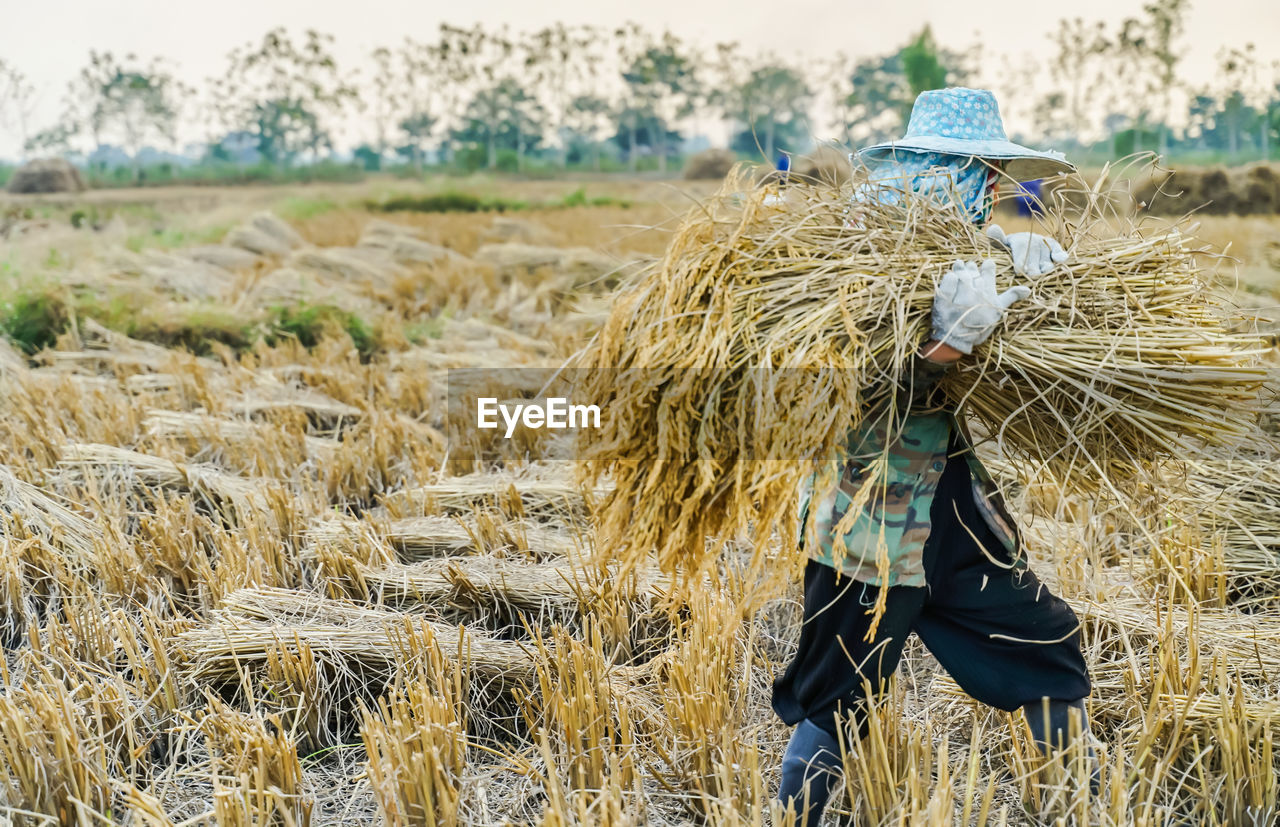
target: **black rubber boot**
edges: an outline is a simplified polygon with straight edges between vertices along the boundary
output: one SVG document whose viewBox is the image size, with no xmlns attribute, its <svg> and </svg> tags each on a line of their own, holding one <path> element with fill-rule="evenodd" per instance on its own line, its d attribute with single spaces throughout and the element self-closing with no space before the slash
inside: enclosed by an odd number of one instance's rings
<svg viewBox="0 0 1280 827">
<path fill-rule="evenodd" d="M 1086 713 L 1085 700 L 1067 701 L 1049 699 L 1045 701 L 1025 705 L 1023 709 L 1033 736 L 1043 753 L 1047 756 L 1066 747 L 1071 741 L 1070 717 L 1072 709 L 1078 713 L 1078 735 L 1087 739 L 1089 734 L 1089 723 Z M 1101 781 L 1101 770 L 1092 746 L 1088 746 L 1087 753 L 1091 765 L 1090 786 L 1095 795 L 1099 790 Z"/>
<path fill-rule="evenodd" d="M 806 718 L 795 729 L 784 754 L 778 800 L 785 806 L 794 806 L 799 816 L 798 827 L 817 827 L 828 800 L 841 777 L 842 763 L 839 741 L 821 727 Z"/>
</svg>

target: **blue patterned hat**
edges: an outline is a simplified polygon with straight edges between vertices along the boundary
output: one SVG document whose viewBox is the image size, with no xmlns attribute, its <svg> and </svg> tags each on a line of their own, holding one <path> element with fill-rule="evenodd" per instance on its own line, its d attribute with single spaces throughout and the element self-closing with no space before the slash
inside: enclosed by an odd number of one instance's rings
<svg viewBox="0 0 1280 827">
<path fill-rule="evenodd" d="M 897 152 L 935 152 L 1005 161 L 1004 172 L 1020 182 L 1076 171 L 1061 152 L 1036 151 L 1009 141 L 1005 132 L 996 99 L 990 91 L 957 87 L 947 89 L 922 92 L 914 103 L 906 134 L 902 139 L 863 148 L 856 156 L 870 168 L 892 160 Z"/>
</svg>

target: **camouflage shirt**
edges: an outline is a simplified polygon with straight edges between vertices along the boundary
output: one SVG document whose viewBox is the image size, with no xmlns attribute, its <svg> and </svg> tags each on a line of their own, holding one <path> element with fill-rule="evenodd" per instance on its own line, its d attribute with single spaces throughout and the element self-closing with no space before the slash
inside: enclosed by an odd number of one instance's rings
<svg viewBox="0 0 1280 827">
<path fill-rule="evenodd" d="M 878 559 L 882 550 L 888 561 L 888 586 L 926 586 L 923 559 L 924 544 L 930 533 L 930 512 L 941 475 L 947 463 L 953 433 L 959 438 L 962 453 L 970 468 L 977 508 L 1013 557 L 1017 552 L 1017 531 L 989 476 L 973 452 L 968 435 L 952 411 L 930 402 L 931 391 L 948 368 L 916 356 L 903 400 L 906 407 L 896 441 L 884 451 L 889 432 L 887 415 L 871 416 L 863 426 L 850 432 L 838 483 L 819 503 L 810 502 L 817 473 L 801 491 L 801 538 L 813 559 L 834 567 L 839 556 L 841 569 L 856 581 L 879 585 L 881 581 Z M 843 544 L 843 555 L 836 555 L 836 543 Z"/>
</svg>

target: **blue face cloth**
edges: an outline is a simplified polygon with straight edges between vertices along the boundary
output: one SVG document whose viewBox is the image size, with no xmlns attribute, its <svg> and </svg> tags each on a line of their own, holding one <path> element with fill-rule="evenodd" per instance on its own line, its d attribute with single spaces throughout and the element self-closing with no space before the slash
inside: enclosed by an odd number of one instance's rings
<svg viewBox="0 0 1280 827">
<path fill-rule="evenodd" d="M 907 192 L 930 198 L 942 204 L 954 206 L 976 224 L 983 224 L 989 221 L 994 203 L 997 175 L 996 171 L 975 157 L 933 152 L 900 151 L 894 152 L 894 159 L 877 166 L 870 174 L 868 182 L 860 186 L 853 196 L 854 202 L 875 199 L 881 203 L 894 204 Z"/>
</svg>

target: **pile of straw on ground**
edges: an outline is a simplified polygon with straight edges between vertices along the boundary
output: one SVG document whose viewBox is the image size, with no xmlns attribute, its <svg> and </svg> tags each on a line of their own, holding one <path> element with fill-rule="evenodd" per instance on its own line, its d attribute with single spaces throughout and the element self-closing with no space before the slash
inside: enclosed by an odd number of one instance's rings
<svg viewBox="0 0 1280 827">
<path fill-rule="evenodd" d="M 743 192 L 743 179 L 732 177 L 718 195 L 690 212 L 663 258 L 619 298 L 607 324 L 575 362 L 594 371 L 582 394 L 607 412 L 602 429 L 583 432 L 588 481 L 611 477 L 617 486 L 602 505 L 603 545 L 634 566 L 656 548 L 664 570 L 699 571 L 708 563 L 707 538 L 730 538 L 752 529 L 760 544 L 775 528 L 794 524 L 797 488 L 821 461 L 818 486 L 833 484 L 842 441 L 874 411 L 898 411 L 886 420 L 891 435 L 897 427 L 914 351 L 927 336 L 935 287 L 953 261 L 995 258 L 1000 290 L 1017 282 L 1008 253 L 993 248 L 980 230 L 947 205 L 919 198 L 851 204 L 851 187 L 819 186 L 792 189 L 782 205 L 764 203 L 765 191 Z M 1063 241 L 1073 259 L 1034 284 L 1032 297 L 1014 308 L 1001 329 L 941 383 L 949 403 L 963 408 L 1017 466 L 1076 489 L 1105 488 L 1174 453 L 1239 438 L 1252 425 L 1262 380 L 1257 339 L 1228 332 L 1196 262 L 1194 242 L 1175 228 L 1149 234 L 1116 230 L 1087 213 L 1049 216 L 1044 233 Z"/>
<path fill-rule="evenodd" d="M 1133 198 L 1153 215 L 1183 215 L 1193 211 L 1214 215 L 1228 215 L 1274 214 L 1280 210 L 1280 166 L 1269 163 L 1257 163 L 1236 167 L 1185 167 L 1169 170 L 1157 170 L 1139 184 Z"/>
<path fill-rule="evenodd" d="M 1258 603 L 1273 603 L 1280 595 L 1280 444 L 1271 440 L 1261 442 L 1250 450 L 1223 457 L 1211 456 L 1194 458 L 1188 462 L 1184 484 L 1188 502 L 1209 546 L 1219 548 L 1234 599 Z"/>
</svg>

